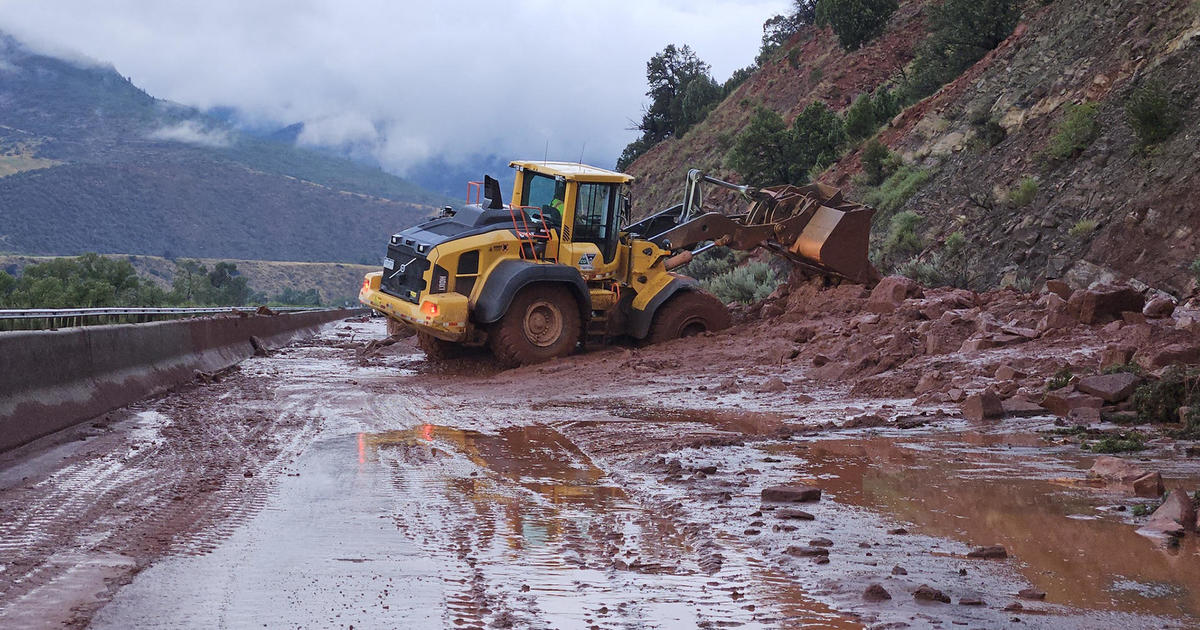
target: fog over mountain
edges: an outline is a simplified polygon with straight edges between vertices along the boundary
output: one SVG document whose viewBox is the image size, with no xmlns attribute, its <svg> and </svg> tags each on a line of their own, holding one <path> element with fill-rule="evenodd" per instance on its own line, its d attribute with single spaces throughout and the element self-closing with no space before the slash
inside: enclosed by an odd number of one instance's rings
<svg viewBox="0 0 1200 630">
<path fill-rule="evenodd" d="M 645 103 L 645 61 L 668 43 L 691 45 L 711 66 L 718 81 L 753 61 L 763 20 L 788 8 L 788 0 L 730 0 L 700 3 L 671 0 L 592 3 L 551 1 L 423 3 L 321 0 L 216 0 L 205 2 L 114 0 L 100 7 L 87 0 L 0 0 L 0 27 L 49 54 L 109 62 L 140 87 L 157 96 L 202 109 L 219 108 L 240 126 L 271 131 L 297 123 L 295 141 L 373 160 L 392 172 L 428 171 L 430 162 L 461 166 L 547 154 L 552 158 L 579 159 L 609 166 L 635 134 L 628 130 Z M 170 133 L 187 134 L 196 130 L 178 129 Z"/>
</svg>

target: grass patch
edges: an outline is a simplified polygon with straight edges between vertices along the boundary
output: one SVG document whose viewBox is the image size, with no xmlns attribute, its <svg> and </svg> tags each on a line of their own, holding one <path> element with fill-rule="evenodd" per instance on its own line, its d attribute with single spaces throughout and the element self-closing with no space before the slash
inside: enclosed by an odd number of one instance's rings
<svg viewBox="0 0 1200 630">
<path fill-rule="evenodd" d="M 932 174 L 930 170 L 921 168 L 911 165 L 902 165 L 876 188 L 867 191 L 864 197 L 864 202 L 882 212 L 887 213 L 894 212 L 904 205 L 929 179 Z"/>
<path fill-rule="evenodd" d="M 1099 224 L 1094 220 L 1088 219 L 1081 219 L 1072 226 L 1068 231 L 1069 236 L 1076 239 L 1082 239 L 1092 234 Z"/>
</svg>

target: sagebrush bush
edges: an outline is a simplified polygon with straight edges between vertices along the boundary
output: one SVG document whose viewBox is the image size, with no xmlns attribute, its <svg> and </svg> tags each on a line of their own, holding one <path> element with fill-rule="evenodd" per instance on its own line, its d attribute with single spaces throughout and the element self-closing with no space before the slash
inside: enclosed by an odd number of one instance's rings
<svg viewBox="0 0 1200 630">
<path fill-rule="evenodd" d="M 680 268 L 678 272 L 698 280 L 703 281 L 731 270 L 738 261 L 738 253 L 727 247 L 714 247 L 694 257 L 692 261 Z"/>
<path fill-rule="evenodd" d="M 723 302 L 751 303 L 767 298 L 781 282 L 776 273 L 767 263 L 754 261 L 714 276 L 702 282 L 702 286 Z"/>
<path fill-rule="evenodd" d="M 1089 102 L 1069 106 L 1056 131 L 1051 138 L 1047 151 L 1047 155 L 1054 160 L 1062 161 L 1075 157 L 1089 146 L 1099 134 L 1099 126 L 1096 120 L 1098 109 L 1098 104 Z"/>
<path fill-rule="evenodd" d="M 1181 124 L 1180 109 L 1164 86 L 1158 82 L 1148 82 L 1133 90 L 1126 101 L 1126 118 L 1143 146 L 1153 145 L 1164 141 L 1176 132 Z"/>
</svg>

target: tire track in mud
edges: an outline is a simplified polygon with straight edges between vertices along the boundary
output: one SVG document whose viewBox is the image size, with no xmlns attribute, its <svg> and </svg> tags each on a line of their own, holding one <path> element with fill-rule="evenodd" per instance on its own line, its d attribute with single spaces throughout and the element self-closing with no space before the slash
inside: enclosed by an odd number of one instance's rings
<svg viewBox="0 0 1200 630">
<path fill-rule="evenodd" d="M 273 413 L 270 381 L 234 373 L 215 385 L 188 387 L 153 401 L 129 407 L 134 417 L 109 425 L 107 418 L 93 425 L 99 436 L 46 476 L 0 491 L 0 565 L 0 625 L 36 615 L 36 610 L 47 609 L 68 625 L 82 625 L 103 602 L 138 570 L 166 553 L 204 554 L 263 506 L 273 482 L 296 452 L 317 431 L 317 419 Z M 108 592 L 97 598 L 80 590 Z"/>
</svg>

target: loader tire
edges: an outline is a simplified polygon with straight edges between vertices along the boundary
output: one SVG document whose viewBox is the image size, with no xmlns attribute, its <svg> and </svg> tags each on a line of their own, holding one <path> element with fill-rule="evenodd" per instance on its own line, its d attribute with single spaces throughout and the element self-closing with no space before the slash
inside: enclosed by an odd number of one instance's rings
<svg viewBox="0 0 1200 630">
<path fill-rule="evenodd" d="M 553 358 L 569 355 L 575 348 L 580 337 L 581 321 L 578 304 L 568 289 L 560 286 L 534 286 L 522 290 L 513 300 L 507 311 L 493 327 L 490 336 L 490 342 L 493 354 L 502 364 L 512 367 L 542 362 Z"/>
<path fill-rule="evenodd" d="M 695 335 L 705 332 L 714 332 L 728 328 L 731 324 L 731 317 L 727 307 L 714 296 L 706 292 L 691 290 L 676 294 L 659 308 L 654 318 L 646 341 L 652 344 Z"/>
<path fill-rule="evenodd" d="M 417 346 L 425 353 L 428 360 L 435 361 L 439 361 L 448 360 L 461 357 L 465 352 L 464 347 L 459 344 L 439 339 L 426 333 L 417 332 Z"/>
</svg>

